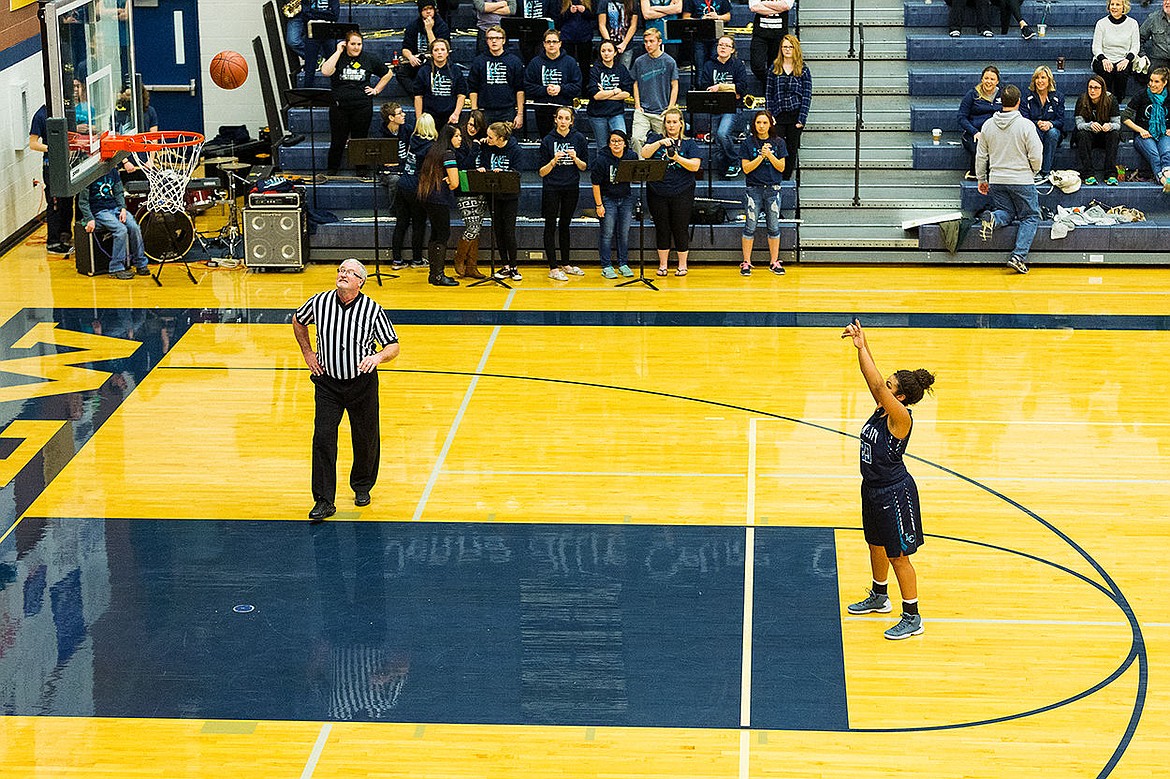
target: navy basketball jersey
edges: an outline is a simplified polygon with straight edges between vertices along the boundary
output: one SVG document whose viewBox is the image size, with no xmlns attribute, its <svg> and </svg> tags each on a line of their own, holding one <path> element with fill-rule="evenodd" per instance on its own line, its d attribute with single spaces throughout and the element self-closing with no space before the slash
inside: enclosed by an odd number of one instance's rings
<svg viewBox="0 0 1170 779">
<path fill-rule="evenodd" d="M 889 429 L 883 408 L 879 406 L 863 427 L 861 433 L 860 469 L 864 484 L 874 487 L 886 486 L 898 482 L 908 474 L 902 459 L 910 437 L 909 432 L 904 439 L 897 439 Z"/>
</svg>

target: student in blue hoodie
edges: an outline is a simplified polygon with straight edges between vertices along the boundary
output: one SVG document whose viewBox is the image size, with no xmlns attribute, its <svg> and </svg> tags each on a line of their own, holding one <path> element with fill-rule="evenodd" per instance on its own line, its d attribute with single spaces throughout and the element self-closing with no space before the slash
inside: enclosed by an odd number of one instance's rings
<svg viewBox="0 0 1170 779">
<path fill-rule="evenodd" d="M 414 101 L 416 117 L 426 112 L 433 117 L 437 128 L 449 124 L 458 125 L 468 91 L 466 81 L 460 69 L 449 59 L 450 43 L 444 39 L 438 39 L 431 44 L 431 60 L 420 69 L 418 78 L 419 94 L 415 96 Z"/>
<path fill-rule="evenodd" d="M 501 268 L 494 273 L 494 279 L 520 281 L 522 276 L 516 265 L 517 252 L 516 225 L 519 198 L 519 194 L 498 194 L 493 197 L 490 204 L 493 235 L 501 258 Z M 509 123 L 497 122 L 488 126 L 485 139 L 480 148 L 478 168 L 481 172 L 494 171 L 520 171 L 520 150 Z"/>
<path fill-rule="evenodd" d="M 616 47 L 612 41 L 606 40 L 599 45 L 599 61 L 592 66 L 586 91 L 589 101 L 586 113 L 592 128 L 594 141 L 600 148 L 611 130 L 625 130 L 625 100 L 632 96 L 633 79 L 627 68 L 616 60 Z"/>
<path fill-rule="evenodd" d="M 591 169 L 591 183 L 596 211 L 601 222 L 599 240 L 599 255 L 602 277 L 613 280 L 619 276 L 630 277 L 634 275 L 629 265 L 629 234 L 632 220 L 633 200 L 630 182 L 618 182 L 618 168 L 621 162 L 637 161 L 637 156 L 630 148 L 628 136 L 623 130 L 610 130 L 607 147 L 600 149 Z M 618 270 L 614 271 L 611 248 L 616 236 Z"/>
<path fill-rule="evenodd" d="M 496 122 L 511 122 L 515 130 L 523 127 L 526 101 L 523 64 L 515 54 L 505 51 L 506 34 L 502 27 L 496 25 L 486 31 L 487 52 L 476 57 L 469 70 L 468 83 L 471 110 L 483 110 L 489 124 Z"/>
<path fill-rule="evenodd" d="M 1056 150 L 1060 145 L 1064 132 L 1065 104 L 1064 97 L 1056 89 L 1052 71 L 1046 66 L 1040 66 L 1034 71 L 1028 93 L 1021 108 L 1021 113 L 1035 124 L 1044 149 L 1042 169 L 1035 175 L 1038 183 L 1048 178 L 1051 173 Z"/>
<path fill-rule="evenodd" d="M 573 58 L 562 53 L 561 34 L 556 30 L 548 30 L 543 37 L 544 53 L 536 55 L 527 65 L 525 77 L 525 89 L 526 99 L 537 104 L 534 108 L 537 131 L 542 138 L 552 131 L 556 109 L 561 105 L 571 105 L 573 100 L 581 94 L 583 78 L 579 65 Z"/>
<path fill-rule="evenodd" d="M 574 115 L 572 107 L 564 106 L 556 109 L 554 130 L 543 139 L 539 153 L 539 173 L 542 178 L 542 215 L 545 221 L 543 237 L 545 254 L 549 265 L 549 279 L 565 282 L 569 276 L 582 276 L 584 271 L 569 262 L 571 221 L 580 197 L 580 173 L 588 167 L 588 145 L 584 136 L 573 129 Z M 560 263 L 556 262 L 558 237 L 560 245 Z"/>
<path fill-rule="evenodd" d="M 438 39 L 450 40 L 450 27 L 437 12 L 436 0 L 418 0 L 418 16 L 406 26 L 402 42 L 401 53 L 407 65 L 399 70 L 399 85 L 408 95 L 418 95 L 418 73 L 429 54 L 431 44 Z"/>
<path fill-rule="evenodd" d="M 592 6 L 592 0 L 549 0 L 549 16 L 553 19 L 556 29 L 560 31 L 567 54 L 576 60 L 583 73 L 589 73 L 592 64 L 593 54 L 593 37 L 597 30 L 596 16 Z"/>
<path fill-rule="evenodd" d="M 962 144 L 970 157 L 966 179 L 975 181 L 975 152 L 981 129 L 985 122 L 1002 108 L 1002 101 L 999 88 L 1000 74 L 998 68 L 992 65 L 983 69 L 980 82 L 970 91 L 963 98 L 958 111 L 958 121 L 963 131 Z"/>
<path fill-rule="evenodd" d="M 699 80 L 699 88 L 710 92 L 729 91 L 736 95 L 737 109 L 735 113 L 723 115 L 713 120 L 718 122 L 715 137 L 718 149 L 726 167 L 726 177 L 733 177 L 739 173 L 739 167 L 735 139 L 747 127 L 749 114 L 741 109 L 741 100 L 748 94 L 747 67 L 737 56 L 733 37 L 725 34 L 717 41 L 715 58 L 703 65 Z"/>
</svg>

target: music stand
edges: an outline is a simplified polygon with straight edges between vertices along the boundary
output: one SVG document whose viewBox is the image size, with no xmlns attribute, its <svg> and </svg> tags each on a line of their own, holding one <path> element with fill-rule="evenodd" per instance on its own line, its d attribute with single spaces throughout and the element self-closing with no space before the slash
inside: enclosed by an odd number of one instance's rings
<svg viewBox="0 0 1170 779">
<path fill-rule="evenodd" d="M 672 19 L 665 22 L 665 42 L 678 40 L 685 46 L 689 43 L 689 50 L 693 52 L 695 43 L 699 41 L 705 42 L 718 39 L 723 33 L 723 20 L 697 19 L 691 19 Z M 692 55 L 692 64 L 693 72 L 697 75 L 699 66 Z"/>
<path fill-rule="evenodd" d="M 333 106 L 334 100 L 330 88 L 308 88 L 290 89 L 286 91 L 285 96 L 289 107 L 308 108 L 310 119 L 310 156 L 312 176 L 313 206 L 315 210 L 319 209 L 317 198 L 317 175 L 315 151 L 315 135 L 314 108 L 321 107 L 329 108 Z"/>
<path fill-rule="evenodd" d="M 738 113 L 739 101 L 736 91 L 691 91 L 687 93 L 687 109 L 691 116 L 691 126 L 695 126 L 695 114 L 708 115 L 712 143 L 708 144 L 707 163 L 707 200 L 713 199 L 713 172 L 714 147 L 717 142 L 714 117 Z M 713 244 L 714 234 L 713 224 L 709 224 L 709 234 Z M 733 159 L 729 164 L 736 164 Z"/>
<path fill-rule="evenodd" d="M 499 22 L 508 39 L 516 39 L 522 62 L 525 68 L 536 52 L 536 45 L 547 31 L 553 28 L 553 20 L 544 17 L 530 18 L 511 16 L 501 17 Z"/>
<path fill-rule="evenodd" d="M 639 186 L 639 277 L 614 286 L 621 287 L 641 283 L 653 290 L 659 291 L 651 280 L 645 277 L 644 268 L 644 223 L 645 209 L 642 204 L 644 193 L 644 184 L 649 181 L 659 181 L 663 179 L 668 165 L 666 160 L 645 159 L 647 160 L 620 161 L 617 170 L 617 183 L 630 183 L 637 182 Z"/>
<path fill-rule="evenodd" d="M 331 22 L 324 20 L 308 20 L 307 25 L 307 33 L 308 37 L 320 40 L 339 40 L 343 38 L 351 31 L 360 33 L 360 27 L 355 23 L 345 23 Z"/>
<path fill-rule="evenodd" d="M 489 214 L 494 214 L 494 202 L 496 194 L 520 194 L 520 173 L 513 171 L 495 171 L 481 172 L 477 170 L 467 170 L 468 191 L 473 194 L 487 194 L 489 199 Z M 498 228 L 493 219 L 491 238 L 489 242 L 489 263 L 490 272 L 486 278 L 468 285 L 474 287 L 490 283 L 494 283 L 510 290 L 510 285 L 504 281 L 495 277 L 494 254 L 496 239 L 496 232 Z"/>
<path fill-rule="evenodd" d="M 383 277 L 392 279 L 400 277 L 396 274 L 384 273 L 380 270 L 380 249 L 378 191 L 377 172 L 389 165 L 398 163 L 398 138 L 353 138 L 348 141 L 346 148 L 349 161 L 355 168 L 361 165 L 366 165 L 372 168 L 371 184 L 373 196 L 374 230 L 374 271 L 373 275 L 381 287 Z"/>
</svg>

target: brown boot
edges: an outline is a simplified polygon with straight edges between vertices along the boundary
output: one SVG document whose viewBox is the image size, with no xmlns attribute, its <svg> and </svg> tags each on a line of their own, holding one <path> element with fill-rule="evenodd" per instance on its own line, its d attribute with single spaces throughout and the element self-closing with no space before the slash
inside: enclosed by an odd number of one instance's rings
<svg viewBox="0 0 1170 779">
<path fill-rule="evenodd" d="M 487 276 L 479 271 L 477 266 L 478 260 L 479 238 L 469 241 L 469 249 L 465 259 L 466 276 L 470 278 L 479 279 L 483 279 Z"/>
<path fill-rule="evenodd" d="M 466 277 L 465 264 L 465 260 L 470 241 L 460 240 L 453 258 L 453 264 L 457 277 Z"/>
</svg>

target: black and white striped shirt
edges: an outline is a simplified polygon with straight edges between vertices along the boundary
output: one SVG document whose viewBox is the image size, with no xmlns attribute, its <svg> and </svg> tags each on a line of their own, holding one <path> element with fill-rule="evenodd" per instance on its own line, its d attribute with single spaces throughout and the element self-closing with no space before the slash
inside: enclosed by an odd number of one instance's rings
<svg viewBox="0 0 1170 779">
<path fill-rule="evenodd" d="M 295 314 L 296 321 L 305 326 L 317 324 L 317 358 L 326 375 L 336 379 L 352 379 L 361 375 L 358 367 L 361 360 L 379 351 L 378 343 L 383 348 L 398 341 L 397 335 L 386 313 L 375 301 L 361 293 L 348 304 L 343 304 L 335 289 L 313 295 Z"/>
</svg>

